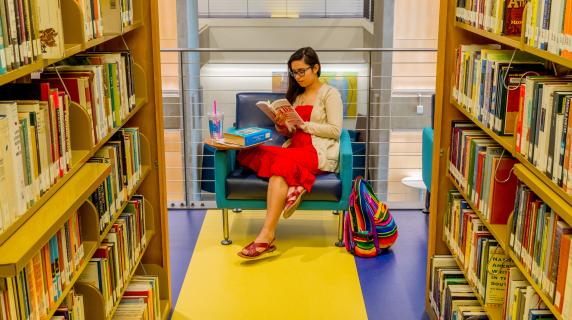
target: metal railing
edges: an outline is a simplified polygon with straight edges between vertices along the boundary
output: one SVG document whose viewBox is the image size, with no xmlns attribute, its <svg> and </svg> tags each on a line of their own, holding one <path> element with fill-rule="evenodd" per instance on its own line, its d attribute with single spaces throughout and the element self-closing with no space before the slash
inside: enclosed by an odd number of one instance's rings
<svg viewBox="0 0 572 320">
<path fill-rule="evenodd" d="M 423 192 L 404 185 L 403 177 L 420 176 L 421 168 L 421 128 L 431 125 L 431 87 L 400 91 L 391 84 L 398 78 L 425 83 L 435 81 L 435 49 L 364 48 L 317 50 L 322 64 L 322 78 L 341 92 L 344 105 L 344 127 L 351 130 L 354 153 L 354 173 L 366 176 L 373 184 L 377 194 L 394 208 L 423 207 Z M 212 150 L 203 144 L 204 137 L 208 135 L 206 112 L 210 111 L 215 97 L 218 109 L 225 113 L 224 125 L 225 130 L 234 124 L 235 97 L 238 92 L 283 92 L 286 87 L 286 62 L 294 49 L 220 49 L 208 48 L 186 49 L 161 49 L 162 59 L 163 95 L 168 185 L 168 199 L 171 208 L 214 208 L 214 158 Z M 411 74 L 394 75 L 394 71 L 404 66 L 417 71 Z M 404 60 L 402 53 L 417 53 L 415 61 Z M 418 105 L 424 106 L 422 114 L 416 114 Z"/>
</svg>

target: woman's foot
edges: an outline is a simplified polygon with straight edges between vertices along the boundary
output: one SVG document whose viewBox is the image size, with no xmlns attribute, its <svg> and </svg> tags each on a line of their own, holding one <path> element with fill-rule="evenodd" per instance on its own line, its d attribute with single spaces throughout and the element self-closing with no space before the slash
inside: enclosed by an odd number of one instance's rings
<svg viewBox="0 0 572 320">
<path fill-rule="evenodd" d="M 282 214 L 285 219 L 289 218 L 294 212 L 297 208 L 301 202 L 302 195 L 303 196 L 306 192 L 306 191 L 302 186 L 298 186 L 292 189 L 294 190 L 290 192 L 290 188 L 286 199 L 286 203 L 284 208 Z"/>
<path fill-rule="evenodd" d="M 274 236 L 260 234 L 255 240 L 243 248 L 238 254 L 241 257 L 247 259 L 252 259 L 257 258 L 267 253 L 275 251 L 277 247 L 273 243 L 275 239 Z"/>
</svg>

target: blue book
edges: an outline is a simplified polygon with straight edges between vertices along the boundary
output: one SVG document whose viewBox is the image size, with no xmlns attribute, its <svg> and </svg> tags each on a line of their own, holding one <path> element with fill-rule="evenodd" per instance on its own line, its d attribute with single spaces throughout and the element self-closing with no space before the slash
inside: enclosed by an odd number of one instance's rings
<svg viewBox="0 0 572 320">
<path fill-rule="evenodd" d="M 224 133 L 224 142 L 226 143 L 239 145 L 244 146 L 249 146 L 260 143 L 270 140 L 272 133 L 270 129 L 261 128 L 255 127 L 251 127 L 247 128 L 242 128 L 238 129 L 232 128 L 228 130 L 228 132 Z"/>
</svg>

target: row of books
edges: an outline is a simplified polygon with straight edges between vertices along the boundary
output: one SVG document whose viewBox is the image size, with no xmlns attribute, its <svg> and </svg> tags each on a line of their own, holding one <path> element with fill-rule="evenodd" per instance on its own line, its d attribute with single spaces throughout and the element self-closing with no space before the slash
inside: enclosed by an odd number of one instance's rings
<svg viewBox="0 0 572 320">
<path fill-rule="evenodd" d="M 135 275 L 130 281 L 118 307 L 113 316 L 113 320 L 147 320 L 162 319 L 162 316 L 160 306 L 159 285 L 159 281 L 158 277 L 150 275 Z"/>
<path fill-rule="evenodd" d="M 70 115 L 70 99 L 86 111 L 93 126 L 85 132 L 94 145 L 109 134 L 111 130 L 121 125 L 135 105 L 134 85 L 132 79 L 132 62 L 130 53 L 126 51 L 111 53 L 92 53 L 79 55 L 67 61 L 65 65 L 47 69 L 29 83 L 11 83 L 0 87 L 0 143 L 3 147 L 0 153 L 0 190 L 5 191 L 8 201 L 0 203 L 0 232 L 8 227 L 29 208 L 60 178 L 67 173 L 71 166 L 72 156 L 71 148 Z"/>
<path fill-rule="evenodd" d="M 448 209 L 444 217 L 444 237 L 451 251 L 463 267 L 464 271 L 468 278 L 468 283 L 474 288 L 486 305 L 501 305 L 503 309 L 503 319 L 530 319 L 541 315 L 550 319 L 554 318 L 552 314 L 542 302 L 540 297 L 526 280 L 523 274 L 515 267 L 514 263 L 470 206 L 457 190 L 451 190 L 448 195 Z"/>
<path fill-rule="evenodd" d="M 89 162 L 107 163 L 111 163 L 111 173 L 89 198 L 98 211 L 100 224 L 99 227 L 100 232 L 104 231 L 108 223 L 113 220 L 122 206 L 129 196 L 134 190 L 135 185 L 140 181 L 142 173 L 140 138 L 139 128 L 122 128 L 113 135 L 107 144 L 98 150 L 95 155 Z"/>
<path fill-rule="evenodd" d="M 1 0 L 0 5 L 0 74 L 16 69 L 24 65 L 30 64 L 42 58 L 47 59 L 57 59 L 65 56 L 64 32 L 61 0 Z M 106 35 L 123 33 L 124 28 L 134 23 L 132 0 L 76 0 L 83 15 L 84 27 L 84 42 Z M 76 30 L 65 30 L 69 32 L 79 32 Z"/>
<path fill-rule="evenodd" d="M 484 217 L 492 224 L 506 224 L 512 210 L 515 196 L 517 179 L 513 172 L 513 167 L 516 161 L 508 155 L 503 147 L 499 145 L 473 123 L 469 121 L 453 121 L 451 131 L 451 143 L 449 165 L 449 172 L 451 176 L 474 204 L 477 210 L 481 211 Z"/>
<path fill-rule="evenodd" d="M 133 0 L 76 0 L 83 14 L 85 41 L 87 41 L 98 38 L 104 35 L 110 35 L 122 33 L 127 26 L 133 25 L 134 21 Z"/>
<path fill-rule="evenodd" d="M 517 267 L 511 267 L 506 270 L 506 286 L 505 303 L 503 306 L 503 319 L 544 320 L 556 319 L 552 313 L 543 302 L 538 294 L 528 282 L 524 276 Z"/>
<path fill-rule="evenodd" d="M 453 98 L 483 124 L 499 135 L 510 135 L 514 134 L 519 107 L 520 97 L 520 87 L 527 75 L 547 74 L 542 59 L 524 52 L 512 50 L 500 50 L 498 45 L 494 44 L 487 45 L 461 45 L 456 52 L 456 67 L 454 77 L 454 83 L 452 91 Z"/>
<path fill-rule="evenodd" d="M 477 299 L 469 283 L 455 261 L 455 257 L 451 255 L 436 255 L 431 257 L 430 266 L 431 270 L 430 276 L 429 301 L 438 319 L 465 319 L 469 320 L 482 319 L 489 319 L 483 307 Z M 543 320 L 556 319 L 548 309 L 534 289 L 526 280 L 522 273 L 515 267 L 509 267 L 501 270 L 499 275 L 505 282 L 505 289 L 503 293 L 503 299 L 501 319 L 508 320 Z M 489 307 L 495 307 L 489 303 Z"/>
<path fill-rule="evenodd" d="M 78 294 L 72 289 L 66 297 L 64 301 L 56 311 L 51 319 L 54 320 L 82 320 L 86 319 L 83 295 Z"/>
<path fill-rule="evenodd" d="M 567 58 L 572 58 L 572 0 L 457 0 L 456 9 L 456 20 L 489 32 L 510 36 L 521 36 L 524 24 L 524 40 L 526 44 Z"/>
<path fill-rule="evenodd" d="M 511 35 L 521 35 L 523 12 L 527 0 L 457 0 L 456 5 L 456 16 L 457 20 L 481 29 L 498 34 Z"/>
<path fill-rule="evenodd" d="M 105 300 L 105 313 L 109 314 L 114 306 L 121 298 L 121 293 L 127 284 L 128 276 L 136 266 L 138 259 L 146 245 L 146 227 L 144 197 L 135 194 L 129 202 L 129 204 L 120 215 L 94 255 L 91 259 L 83 273 L 79 277 L 78 282 L 83 282 L 91 284 L 97 288 L 102 294 Z"/>
<path fill-rule="evenodd" d="M 559 218 L 558 214 L 545 203 L 525 185 L 520 183 L 518 187 L 515 203 L 513 222 L 510 228 L 510 235 L 509 244 L 532 278 L 553 302 L 554 306 L 560 311 L 565 319 L 572 317 L 572 276 L 568 272 L 572 267 L 572 256 L 570 252 L 570 242 L 572 238 L 572 228 L 565 222 Z"/>
<path fill-rule="evenodd" d="M 3 200 L 0 204 L 0 232 L 7 228 L 38 201 L 40 197 L 70 169 L 71 163 L 71 148 L 69 120 L 69 106 L 66 94 L 57 90 L 49 90 L 49 102 L 35 100 L 21 101 L 0 101 L 0 190 L 3 196 Z M 5 88 L 0 87 L 0 99 L 5 98 L 4 92 Z"/>
<path fill-rule="evenodd" d="M 454 255 L 458 257 L 465 271 L 469 281 L 486 304 L 503 304 L 505 292 L 505 269 L 514 265 L 510 259 L 477 215 L 456 189 L 448 192 L 448 209 L 444 217 L 444 237 Z"/>
<path fill-rule="evenodd" d="M 89 116 L 92 124 L 92 139 L 95 144 L 107 135 L 110 129 L 119 127 L 130 112 L 136 105 L 134 87 L 134 82 L 132 73 L 133 63 L 130 51 L 121 51 L 119 52 L 94 52 L 79 54 L 67 59 L 57 66 L 49 68 L 40 74 L 40 81 L 49 82 L 51 86 L 56 87 L 69 93 L 70 99 L 84 109 Z"/>
<path fill-rule="evenodd" d="M 572 58 L 572 0 L 530 0 L 527 8 L 525 24 L 525 43 L 543 50 L 546 50 L 557 55 L 561 55 L 568 58 Z"/>
<path fill-rule="evenodd" d="M 2 0 L 0 3 L 0 74 L 5 73 L 21 66 L 30 64 L 37 60 L 41 57 L 43 47 L 48 43 L 40 40 L 45 33 L 49 28 L 46 13 L 50 10 L 46 10 L 49 5 L 48 1 L 15 0 Z M 57 34 L 52 33 L 49 37 L 57 37 Z M 52 23 L 58 23 L 58 20 Z M 61 26 L 61 18 L 59 22 Z"/>
<path fill-rule="evenodd" d="M 429 298 L 430 304 L 438 319 L 443 320 L 450 320 L 454 319 L 465 320 L 489 319 L 483 307 L 478 300 L 464 276 L 462 271 L 458 267 L 453 256 L 449 255 L 435 255 L 431 257 L 430 265 L 431 271 L 430 270 Z"/>
<path fill-rule="evenodd" d="M 0 279 L 0 317 L 4 319 L 38 319 L 45 318 L 49 310 L 53 308 L 65 289 L 71 285 L 70 281 L 83 261 L 84 253 L 80 229 L 80 218 L 76 212 L 64 225 L 32 259 L 16 277 Z"/>
<path fill-rule="evenodd" d="M 572 99 L 572 78 L 566 77 L 542 76 L 528 76 L 520 88 L 521 104 L 521 112 L 518 120 L 516 134 L 516 152 L 522 154 L 525 158 L 565 191 L 572 194 L 572 172 L 572 163 L 570 155 L 572 151 L 572 122 L 569 116 Z"/>
</svg>

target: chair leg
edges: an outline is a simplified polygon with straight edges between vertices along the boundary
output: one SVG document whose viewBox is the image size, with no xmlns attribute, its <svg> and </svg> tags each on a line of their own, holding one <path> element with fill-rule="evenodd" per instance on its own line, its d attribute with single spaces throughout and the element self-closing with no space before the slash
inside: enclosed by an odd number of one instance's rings
<svg viewBox="0 0 572 320">
<path fill-rule="evenodd" d="M 225 245 L 229 245 L 233 242 L 229 239 L 229 228 L 228 213 L 228 209 L 224 208 L 226 209 L 222 209 L 223 225 L 223 234 L 224 238 L 221 242 L 221 244 Z"/>
<path fill-rule="evenodd" d="M 338 232 L 338 241 L 334 244 L 338 247 L 344 247 L 345 245 L 343 239 L 343 225 L 344 215 L 344 211 L 339 211 L 338 214 L 339 221 Z"/>
</svg>

